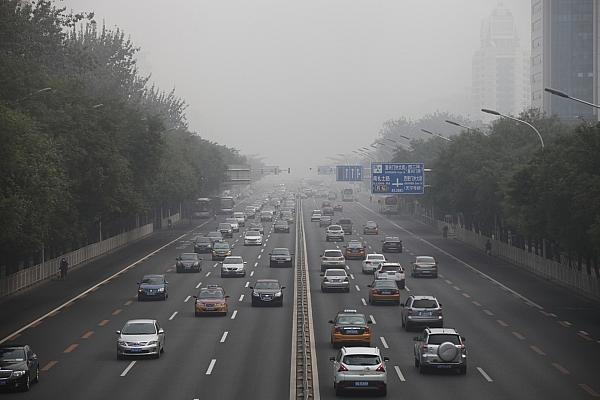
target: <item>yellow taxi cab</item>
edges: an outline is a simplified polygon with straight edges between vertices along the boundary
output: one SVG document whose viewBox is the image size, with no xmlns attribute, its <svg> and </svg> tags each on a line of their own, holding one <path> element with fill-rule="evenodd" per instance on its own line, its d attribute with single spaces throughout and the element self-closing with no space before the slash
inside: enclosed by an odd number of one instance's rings
<svg viewBox="0 0 600 400">
<path fill-rule="evenodd" d="M 356 240 L 351 240 L 345 248 L 344 255 L 346 259 L 359 259 L 364 260 L 366 257 L 366 250 L 363 244 Z"/>
<path fill-rule="evenodd" d="M 366 318 L 364 314 L 357 313 L 357 311 L 346 309 L 336 315 L 335 319 L 328 322 L 332 324 L 331 335 L 331 344 L 335 347 L 343 345 L 357 345 L 370 347 L 371 343 L 371 331 L 369 325 L 372 322 Z"/>
<path fill-rule="evenodd" d="M 369 293 L 369 304 L 375 304 L 381 302 L 391 302 L 400 305 L 400 291 L 395 281 L 390 279 L 375 279 L 368 287 L 370 288 Z"/>
<path fill-rule="evenodd" d="M 223 288 L 217 285 L 208 285 L 208 286 L 200 289 L 198 295 L 194 296 L 195 300 L 195 316 L 207 315 L 214 314 L 227 315 L 228 311 L 228 307 L 227 300 L 229 297 L 225 292 Z"/>
</svg>

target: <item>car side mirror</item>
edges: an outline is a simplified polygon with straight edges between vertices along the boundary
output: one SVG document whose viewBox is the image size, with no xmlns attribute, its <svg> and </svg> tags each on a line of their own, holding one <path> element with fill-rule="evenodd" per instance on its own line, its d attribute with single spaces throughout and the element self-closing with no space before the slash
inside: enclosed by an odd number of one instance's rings
<svg viewBox="0 0 600 400">
<path fill-rule="evenodd" d="M 137 285 L 140 285 L 140 282 L 136 282 Z"/>
<path fill-rule="evenodd" d="M 383 357 L 383 360 L 386 362 L 390 361 L 390 358 L 388 357 Z"/>
<path fill-rule="evenodd" d="M 333 324 L 334 324 L 334 321 L 333 320 L 329 320 L 328 323 Z"/>
<path fill-rule="evenodd" d="M 442 305 L 441 303 L 440 303 L 437 304 L 440 306 L 441 309 Z"/>
<path fill-rule="evenodd" d="M 116 332 L 117 335 L 120 335 L 121 333 L 120 329 L 119 331 L 118 329 Z"/>
<path fill-rule="evenodd" d="M 33 353 L 35 354 L 32 354 L 31 360 L 37 360 L 38 358 L 37 354 Z"/>
<path fill-rule="evenodd" d="M 285 286 L 282 286 L 281 289 L 282 290 L 286 288 Z"/>
<path fill-rule="evenodd" d="M 178 260 L 181 260 L 181 258 L 182 257 L 178 256 L 177 255 L 176 260 L 180 261 Z"/>
<path fill-rule="evenodd" d="M 324 273 L 320 273 L 320 276 L 325 276 L 325 274 Z"/>
<path fill-rule="evenodd" d="M 373 286 L 370 284 L 369 284 L 366 286 L 370 288 Z"/>
<path fill-rule="evenodd" d="M 194 295 L 193 297 L 194 299 L 198 299 L 198 296 Z"/>
<path fill-rule="evenodd" d="M 158 334 L 164 334 L 165 333 L 163 328 L 161 328 L 158 330 Z"/>
<path fill-rule="evenodd" d="M 254 287 L 253 286 L 249 286 L 249 289 L 254 289 Z"/>
<path fill-rule="evenodd" d="M 330 357 L 329 360 L 333 362 L 334 360 L 335 362 L 335 357 Z"/>
<path fill-rule="evenodd" d="M 405 307 L 405 304 L 404 303 L 400 303 L 401 308 L 402 307 Z"/>
<path fill-rule="evenodd" d="M 244 260 L 243 264 L 247 264 L 246 260 L 245 262 Z"/>
<path fill-rule="evenodd" d="M 167 281 L 165 281 L 164 284 L 166 285 L 170 282 Z"/>
</svg>

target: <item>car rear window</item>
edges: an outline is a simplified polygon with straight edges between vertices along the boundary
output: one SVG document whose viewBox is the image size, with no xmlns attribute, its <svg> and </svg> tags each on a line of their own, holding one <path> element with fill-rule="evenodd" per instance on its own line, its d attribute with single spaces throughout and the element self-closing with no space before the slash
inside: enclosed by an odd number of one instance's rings
<svg viewBox="0 0 600 400">
<path fill-rule="evenodd" d="M 417 257 L 416 260 L 417 263 L 435 263 L 435 259 L 432 257 Z"/>
<path fill-rule="evenodd" d="M 363 247 L 361 243 L 354 242 L 350 242 L 347 247 L 350 248 L 361 248 Z"/>
<path fill-rule="evenodd" d="M 439 345 L 445 342 L 450 342 L 456 345 L 460 345 L 460 340 L 458 335 L 452 334 L 430 334 L 429 337 L 428 344 Z"/>
<path fill-rule="evenodd" d="M 340 315 L 337 320 L 338 325 L 339 324 L 346 325 L 364 325 L 366 324 L 366 320 L 364 316 L 365 315 Z"/>
<path fill-rule="evenodd" d="M 325 275 L 328 276 L 346 276 L 346 275 L 345 271 L 341 270 L 337 271 L 338 270 L 332 270 L 330 269 L 326 271 Z"/>
<path fill-rule="evenodd" d="M 221 243 L 217 243 L 214 245 L 214 249 L 217 250 L 229 249 L 230 246 L 229 245 L 227 242 L 219 242 Z"/>
<path fill-rule="evenodd" d="M 242 257 L 232 256 L 234 257 L 229 256 L 228 258 L 227 256 L 223 262 L 225 264 L 239 264 L 243 263 L 243 261 Z"/>
<path fill-rule="evenodd" d="M 437 302 L 435 300 L 431 299 L 417 299 L 413 301 L 412 307 L 415 308 L 437 308 L 438 306 Z"/>
<path fill-rule="evenodd" d="M 370 257 L 369 255 L 367 259 L 370 261 L 384 261 L 385 259 L 385 257 L 383 256 L 375 256 L 371 255 Z"/>
<path fill-rule="evenodd" d="M 330 251 L 325 251 L 324 254 L 325 257 L 342 257 L 342 255 L 341 251 L 337 250 L 328 250 Z"/>
<path fill-rule="evenodd" d="M 343 363 L 347 365 L 358 366 L 373 366 L 378 365 L 382 362 L 379 356 L 375 355 L 351 354 L 353 355 L 346 355 L 343 360 Z"/>
<path fill-rule="evenodd" d="M 401 267 L 393 266 L 382 266 L 381 269 L 382 271 L 387 272 L 392 271 L 396 272 L 400 272 L 401 271 Z"/>
</svg>

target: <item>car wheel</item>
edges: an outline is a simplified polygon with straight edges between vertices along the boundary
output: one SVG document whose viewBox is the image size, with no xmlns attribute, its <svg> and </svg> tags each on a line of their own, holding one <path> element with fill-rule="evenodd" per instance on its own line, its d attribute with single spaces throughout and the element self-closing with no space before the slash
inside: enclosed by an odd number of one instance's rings
<svg viewBox="0 0 600 400">
<path fill-rule="evenodd" d="M 401 318 L 401 327 L 404 328 L 405 328 L 405 323 L 403 318 Z"/>
<path fill-rule="evenodd" d="M 336 396 L 342 396 L 343 394 L 343 389 L 341 387 L 337 386 L 335 388 L 335 392 Z"/>
<path fill-rule="evenodd" d="M 159 359 L 161 355 L 162 349 L 159 349 L 159 350 L 154 357 L 155 359 Z"/>
<path fill-rule="evenodd" d="M 438 278 L 437 272 L 434 276 L 433 274 L 433 278 Z"/>
<path fill-rule="evenodd" d="M 35 375 L 33 382 L 36 383 L 40 382 L 39 381 L 39 374 L 40 370 L 39 369 L 39 364 L 36 368 Z"/>
<path fill-rule="evenodd" d="M 347 294 L 348 293 L 350 292 L 350 288 L 346 288 L 345 290 Z"/>
<path fill-rule="evenodd" d="M 408 331 L 412 328 L 411 327 L 408 321 L 406 321 L 405 326 L 405 330 Z"/>
<path fill-rule="evenodd" d="M 138 295 L 138 301 L 142 301 L 142 299 L 143 301 L 142 296 Z"/>
<path fill-rule="evenodd" d="M 25 386 L 24 384 L 22 391 L 26 392 L 30 390 L 31 382 L 29 374 L 27 374 L 25 382 Z"/>
</svg>

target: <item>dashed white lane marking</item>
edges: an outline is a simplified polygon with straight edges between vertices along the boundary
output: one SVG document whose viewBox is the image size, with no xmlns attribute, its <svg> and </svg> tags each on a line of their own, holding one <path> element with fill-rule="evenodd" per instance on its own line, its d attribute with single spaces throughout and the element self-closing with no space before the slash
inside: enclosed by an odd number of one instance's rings
<svg viewBox="0 0 600 400">
<path fill-rule="evenodd" d="M 521 340 L 525 340 L 525 337 L 521 334 L 518 332 L 513 331 L 512 334 L 516 337 Z"/>
<path fill-rule="evenodd" d="M 216 359 L 212 359 L 207 370 L 205 374 L 207 375 L 211 375 L 212 372 L 216 362 Z"/>
<path fill-rule="evenodd" d="M 261 258 L 261 254 L 260 253 L 257 257 L 257 259 L 260 259 Z"/>
<path fill-rule="evenodd" d="M 546 355 L 546 353 L 538 347 L 533 345 L 530 345 L 531 350 L 532 350 L 538 354 L 544 356 Z"/>
<path fill-rule="evenodd" d="M 349 266 L 347 264 L 345 267 L 346 270 L 350 270 Z"/>
<path fill-rule="evenodd" d="M 505 322 L 502 320 L 499 319 L 495 321 L 500 325 L 504 327 L 508 327 L 509 325 Z"/>
<path fill-rule="evenodd" d="M 231 317 L 232 320 L 236 318 L 238 311 L 236 310 L 234 310 Z"/>
<path fill-rule="evenodd" d="M 598 398 L 600 395 L 589 386 L 587 384 L 581 383 L 579 384 L 578 384 L 581 388 L 587 392 L 590 396 Z"/>
<path fill-rule="evenodd" d="M 494 315 L 493 312 L 489 311 L 491 310 L 484 309 L 483 312 L 490 316 L 493 316 Z"/>
<path fill-rule="evenodd" d="M 389 347 L 384 337 L 382 336 L 381 335 L 380 340 L 385 349 L 389 349 Z"/>
<path fill-rule="evenodd" d="M 361 300 L 364 306 L 365 305 L 366 307 L 367 303 L 366 300 L 363 298 L 361 298 Z"/>
<path fill-rule="evenodd" d="M 457 286 L 453 286 L 454 289 L 458 291 L 462 290 Z"/>
<path fill-rule="evenodd" d="M 372 324 L 376 324 L 376 320 L 374 319 L 373 315 L 369 315 L 370 319 L 372 323 Z"/>
<path fill-rule="evenodd" d="M 255 271 L 251 271 L 250 276 L 251 278 L 253 276 Z"/>
<path fill-rule="evenodd" d="M 576 334 L 580 337 L 586 340 L 587 341 L 593 341 L 593 340 L 587 333 L 583 331 L 580 331 Z"/>
<path fill-rule="evenodd" d="M 481 367 L 477 367 L 477 369 L 484 378 L 489 382 L 493 382 L 493 380 Z"/>
<path fill-rule="evenodd" d="M 405 285 L 404 289 L 408 292 L 410 292 L 411 291 L 409 287 Z"/>
<path fill-rule="evenodd" d="M 224 343 L 228 335 L 228 331 L 225 331 L 222 336 L 220 340 L 220 343 Z"/>
<path fill-rule="evenodd" d="M 559 324 L 565 327 L 570 327 L 573 325 L 570 322 L 566 321 L 558 321 Z"/>
<path fill-rule="evenodd" d="M 218 265 L 218 263 L 215 263 L 213 266 L 213 268 L 216 268 Z"/>
<path fill-rule="evenodd" d="M 552 363 L 553 366 L 559 371 L 563 374 L 565 375 L 569 375 L 570 373 L 571 372 L 559 364 L 557 363 Z"/>
<path fill-rule="evenodd" d="M 244 294 L 241 294 L 239 300 L 239 302 L 243 301 L 244 297 Z"/>
<path fill-rule="evenodd" d="M 462 295 L 463 296 L 466 298 L 471 298 L 471 296 L 467 293 L 463 292 Z"/>
<path fill-rule="evenodd" d="M 474 300 L 473 299 L 472 304 L 473 304 L 479 307 L 483 306 L 478 302 Z"/>
<path fill-rule="evenodd" d="M 248 281 L 246 282 L 244 287 L 247 288 L 249 287 L 249 283 L 251 282 Z"/>
<path fill-rule="evenodd" d="M 197 289 L 201 287 L 200 286 L 202 285 L 202 282 L 199 282 L 196 286 L 195 288 Z"/>
<path fill-rule="evenodd" d="M 258 266 L 258 262 L 255 262 L 254 265 L 254 267 L 257 267 Z"/>
<path fill-rule="evenodd" d="M 173 320 L 173 319 L 178 313 L 178 311 L 175 311 L 169 318 L 169 320 Z"/>
<path fill-rule="evenodd" d="M 265 249 L 263 248 L 261 248 L 260 252 L 263 253 Z"/>
<path fill-rule="evenodd" d="M 206 277 L 210 276 L 211 275 L 211 271 L 210 271 L 206 273 Z"/>
<path fill-rule="evenodd" d="M 356 290 L 359 291 L 360 291 L 360 287 L 357 285 L 355 285 Z"/>
<path fill-rule="evenodd" d="M 355 278 L 353 274 L 350 274 L 351 279 L 354 280 Z"/>
<path fill-rule="evenodd" d="M 122 377 L 126 376 L 127 374 L 135 364 L 137 362 L 135 361 L 131 361 L 130 363 L 124 370 L 120 375 Z"/>
<path fill-rule="evenodd" d="M 444 278 L 444 275 L 440 274 L 437 275 L 441 278 Z"/>
<path fill-rule="evenodd" d="M 191 297 L 189 294 L 185 299 L 184 302 L 187 302 Z"/>
<path fill-rule="evenodd" d="M 396 373 L 401 382 L 405 382 L 406 380 L 399 367 L 400 366 L 394 366 Z"/>
<path fill-rule="evenodd" d="M 446 279 L 445 282 L 450 285 L 454 284 L 453 283 L 452 281 Z"/>
</svg>

